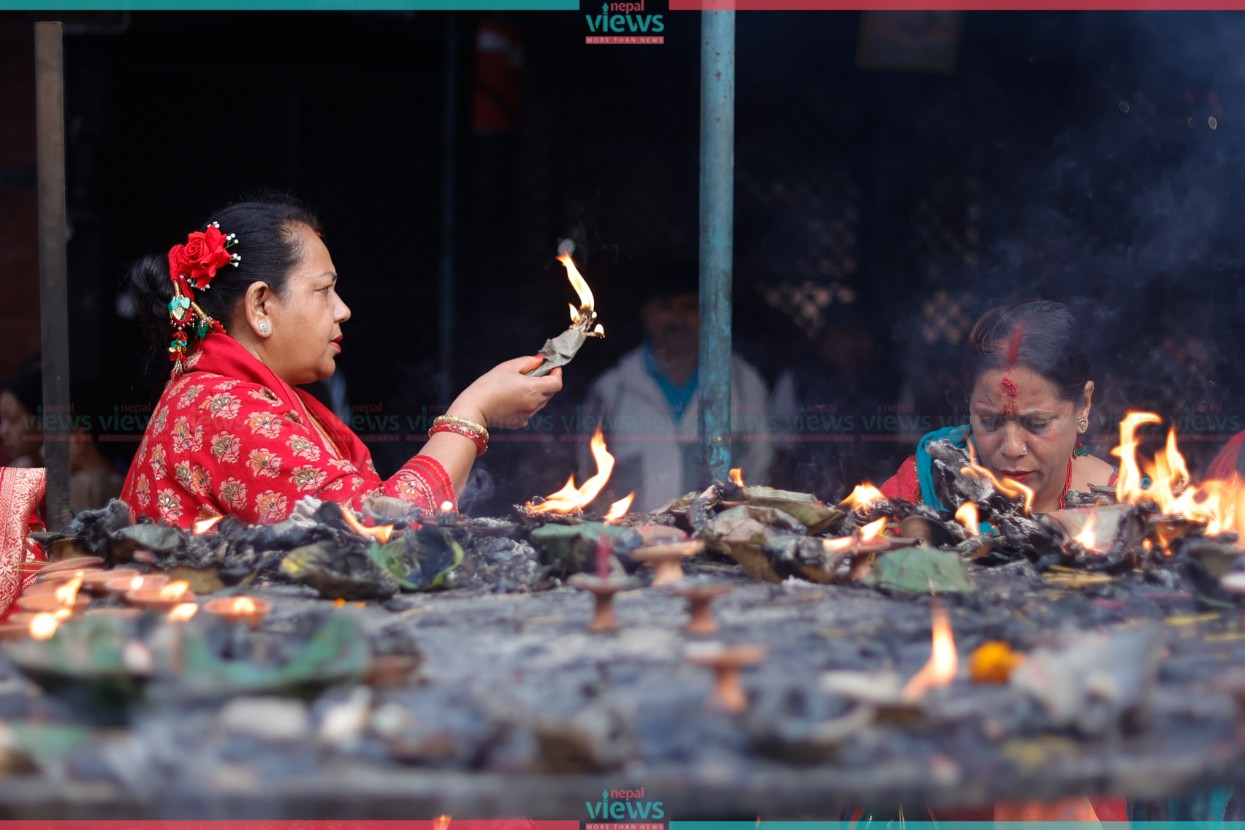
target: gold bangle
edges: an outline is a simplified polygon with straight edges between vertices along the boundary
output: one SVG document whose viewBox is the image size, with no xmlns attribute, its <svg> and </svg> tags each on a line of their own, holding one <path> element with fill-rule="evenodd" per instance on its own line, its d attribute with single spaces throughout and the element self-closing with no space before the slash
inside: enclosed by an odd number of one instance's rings
<svg viewBox="0 0 1245 830">
<path fill-rule="evenodd" d="M 490 437 L 487 428 L 473 421 L 459 416 L 449 415 L 444 415 L 438 417 L 433 420 L 432 425 L 435 426 L 447 424 L 456 424 L 474 431 L 480 435 L 483 440 L 487 443 Z"/>
</svg>

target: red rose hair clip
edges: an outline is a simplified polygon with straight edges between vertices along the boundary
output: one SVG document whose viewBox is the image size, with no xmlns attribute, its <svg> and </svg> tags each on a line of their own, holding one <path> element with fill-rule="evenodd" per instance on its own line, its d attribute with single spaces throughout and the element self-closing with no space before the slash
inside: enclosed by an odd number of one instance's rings
<svg viewBox="0 0 1245 830">
<path fill-rule="evenodd" d="M 168 306 L 170 321 L 174 330 L 169 350 L 171 362 L 175 363 L 171 375 L 175 378 L 181 374 L 188 347 L 190 329 L 200 341 L 211 331 L 225 332 L 223 326 L 204 311 L 194 300 L 194 290 L 207 290 L 219 269 L 227 265 L 239 266 L 241 255 L 226 250 L 237 243 L 236 234 L 223 234 L 218 223 L 213 222 L 203 231 L 190 232 L 186 243 L 173 246 L 168 253 L 169 272 L 174 288 L 174 295 Z"/>
</svg>

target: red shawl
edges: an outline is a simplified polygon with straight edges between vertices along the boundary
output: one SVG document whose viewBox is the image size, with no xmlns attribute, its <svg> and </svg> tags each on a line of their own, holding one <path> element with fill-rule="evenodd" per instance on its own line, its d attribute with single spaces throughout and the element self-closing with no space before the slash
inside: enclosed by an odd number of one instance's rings
<svg viewBox="0 0 1245 830">
<path fill-rule="evenodd" d="M 388 481 L 380 480 L 366 446 L 345 424 L 308 393 L 290 386 L 230 336 L 212 333 L 186 363 L 186 372 L 165 387 L 128 474 L 121 497 L 137 514 L 187 529 L 198 519 L 226 514 L 246 523 L 274 523 L 290 517 L 296 500 L 308 495 L 357 507 L 374 493 L 396 497 L 426 509 L 438 509 L 447 502 L 457 505 L 453 486 L 443 467 L 432 458 L 416 455 Z"/>
</svg>

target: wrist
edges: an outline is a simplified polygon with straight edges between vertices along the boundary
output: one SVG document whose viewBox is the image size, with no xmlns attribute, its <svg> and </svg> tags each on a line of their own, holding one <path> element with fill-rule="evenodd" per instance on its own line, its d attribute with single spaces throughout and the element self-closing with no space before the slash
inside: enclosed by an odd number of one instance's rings
<svg viewBox="0 0 1245 830">
<path fill-rule="evenodd" d="M 445 416 L 457 417 L 471 421 L 487 429 L 489 425 L 488 420 L 480 407 L 460 397 L 453 402 L 445 411 Z"/>
<path fill-rule="evenodd" d="M 444 415 L 435 418 L 428 432 L 429 439 L 440 433 L 450 433 L 470 440 L 475 444 L 477 457 L 482 456 L 487 450 L 490 436 L 487 429 L 479 423 L 463 417 L 454 415 Z"/>
</svg>

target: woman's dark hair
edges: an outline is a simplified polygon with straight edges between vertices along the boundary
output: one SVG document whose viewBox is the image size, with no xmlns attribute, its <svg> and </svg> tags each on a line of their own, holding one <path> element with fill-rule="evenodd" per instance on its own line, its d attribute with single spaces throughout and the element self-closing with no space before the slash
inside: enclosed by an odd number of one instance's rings
<svg viewBox="0 0 1245 830">
<path fill-rule="evenodd" d="M 1089 359 L 1080 341 L 1076 318 L 1065 305 L 1051 301 L 1033 300 L 989 309 L 976 321 L 969 335 L 967 359 L 964 374 L 966 393 L 971 394 L 977 379 L 984 372 L 1018 366 L 1027 368 L 1053 383 L 1062 399 L 1077 402 L 1083 397 L 1085 383 L 1091 379 Z"/>
<path fill-rule="evenodd" d="M 303 255 L 297 229 L 304 225 L 319 234 L 322 230 L 318 219 L 297 200 L 287 194 L 266 194 L 233 204 L 215 213 L 202 225 L 186 231 L 201 230 L 216 221 L 223 233 L 236 235 L 236 242 L 228 251 L 242 255 L 238 265 L 219 268 L 208 289 L 195 291 L 195 302 L 228 330 L 235 310 L 251 283 L 264 282 L 279 295 L 284 293 L 287 276 Z M 174 294 L 166 252 L 144 257 L 133 265 L 126 280 L 128 289 L 133 296 L 138 317 L 158 354 L 166 354 L 172 335 L 167 305 Z M 185 237 L 171 241 L 170 246 L 186 242 Z"/>
</svg>

